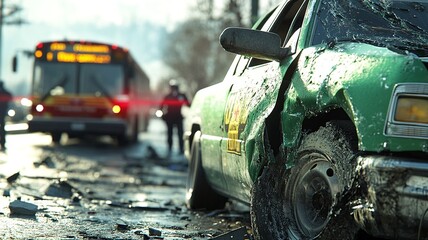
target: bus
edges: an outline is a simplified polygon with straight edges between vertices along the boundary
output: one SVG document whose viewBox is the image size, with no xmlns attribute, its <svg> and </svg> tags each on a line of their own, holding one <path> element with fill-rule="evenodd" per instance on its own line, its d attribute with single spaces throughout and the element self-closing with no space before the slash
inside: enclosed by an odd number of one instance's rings
<svg viewBox="0 0 428 240">
<path fill-rule="evenodd" d="M 137 142 L 139 132 L 147 130 L 148 126 L 150 106 L 146 103 L 151 99 L 150 81 L 148 77 L 134 59 L 128 49 L 116 45 L 87 41 L 50 41 L 37 44 L 34 54 L 34 64 L 31 90 L 32 104 L 28 126 L 29 132 L 44 132 L 50 134 L 54 143 L 59 143 L 63 132 L 72 137 L 81 137 L 85 135 L 108 135 L 113 137 L 121 144 Z"/>
</svg>

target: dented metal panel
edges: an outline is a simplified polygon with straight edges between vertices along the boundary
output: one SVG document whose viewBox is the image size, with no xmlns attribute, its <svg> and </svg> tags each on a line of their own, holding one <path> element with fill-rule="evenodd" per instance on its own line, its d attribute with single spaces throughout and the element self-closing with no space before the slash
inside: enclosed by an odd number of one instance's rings
<svg viewBox="0 0 428 240">
<path fill-rule="evenodd" d="M 412 139 L 388 137 L 384 135 L 384 129 L 391 97 L 395 86 L 403 82 L 415 82 L 428 83 L 427 69 L 417 57 L 398 54 L 387 49 L 365 44 L 344 43 L 332 48 L 321 48 L 313 47 L 304 49 L 299 64 L 299 71 L 293 82 L 293 87 L 289 93 L 284 111 L 284 125 L 291 126 L 287 123 L 294 121 L 297 116 L 311 117 L 334 108 L 341 108 L 345 110 L 356 126 L 360 141 L 360 150 L 377 152 L 398 150 L 405 148 L 409 151 L 415 151 L 420 150 L 422 145 L 427 145 L 427 139 Z M 285 146 L 293 146 L 296 136 L 286 132 Z M 395 66 L 413 66 L 401 68 Z M 298 107 L 303 102 L 304 106 Z"/>
<path fill-rule="evenodd" d="M 396 103 L 400 97 L 417 98 L 428 99 L 428 93 L 402 90 L 399 86 L 409 84 L 428 89 L 428 4 L 426 0 L 407 1 L 383 0 L 313 0 L 309 1 L 286 1 L 263 20 L 270 25 L 257 28 L 277 33 L 284 42 L 283 49 L 293 43 L 293 50 L 279 62 L 262 62 L 243 56 L 236 60 L 222 83 L 205 89 L 198 93 L 192 105 L 192 111 L 197 117 L 203 135 L 202 150 L 203 165 L 209 181 L 214 188 L 225 195 L 249 202 L 251 188 L 267 163 L 286 158 L 284 168 L 293 169 L 296 159 L 289 153 L 299 147 L 302 136 L 311 129 L 307 126 L 319 127 L 331 120 L 349 120 L 355 128 L 358 139 L 357 162 L 355 189 L 349 189 L 350 201 L 344 207 L 352 207 L 355 220 L 363 228 L 374 235 L 401 238 L 415 238 L 421 222 L 425 228 L 428 222 L 423 216 L 428 208 L 428 191 L 425 183 L 428 179 L 428 139 L 424 133 L 428 131 L 428 107 L 420 103 L 416 108 L 404 106 L 404 113 L 412 114 L 423 120 L 396 121 L 394 113 L 398 107 Z M 252 52 L 245 41 L 246 56 L 263 56 L 263 45 L 259 43 L 257 51 Z M 296 11 L 293 24 L 282 19 L 288 14 L 284 11 Z M 303 6 L 305 11 L 302 19 L 294 3 Z M 287 42 L 290 36 L 297 32 L 299 36 L 297 42 Z M 274 30 L 280 22 L 287 31 Z M 236 45 L 232 48 L 239 52 L 239 38 Z M 398 130 L 405 131 L 407 135 L 400 135 Z M 345 113 L 338 117 L 331 113 Z"/>
<path fill-rule="evenodd" d="M 350 207 L 354 209 L 354 218 L 359 225 L 366 230 L 374 235 L 383 237 L 398 236 L 415 239 L 418 239 L 418 233 L 425 233 L 421 237 L 426 237 L 428 221 L 426 214 L 428 207 L 428 187 L 426 184 L 428 180 L 428 162 L 413 158 L 394 157 L 384 156 L 366 156 L 358 158 L 358 166 L 357 170 L 359 174 L 358 189 L 359 199 L 350 203 Z"/>
</svg>

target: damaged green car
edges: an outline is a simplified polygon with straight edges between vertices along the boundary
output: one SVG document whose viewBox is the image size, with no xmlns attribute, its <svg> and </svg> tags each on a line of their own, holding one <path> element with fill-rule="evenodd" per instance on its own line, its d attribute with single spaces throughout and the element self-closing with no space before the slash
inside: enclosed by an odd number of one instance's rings
<svg viewBox="0 0 428 240">
<path fill-rule="evenodd" d="M 289 0 L 280 4 L 256 23 L 253 29 L 227 28 L 219 38 L 225 50 L 238 54 L 222 82 L 198 91 L 193 100 L 190 113 L 185 125 L 186 155 L 190 161 L 186 200 L 190 209 L 210 209 L 223 207 L 228 198 L 232 198 L 250 204 L 253 233 L 256 239 L 354 239 L 367 234 L 380 237 L 406 239 L 428 239 L 428 0 Z"/>
</svg>

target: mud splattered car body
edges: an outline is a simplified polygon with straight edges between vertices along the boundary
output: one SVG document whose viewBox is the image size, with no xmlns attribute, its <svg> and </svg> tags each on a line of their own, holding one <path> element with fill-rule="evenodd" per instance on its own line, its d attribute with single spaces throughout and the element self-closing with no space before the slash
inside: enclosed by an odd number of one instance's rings
<svg viewBox="0 0 428 240">
<path fill-rule="evenodd" d="M 190 161 L 187 199 L 190 208 L 223 206 L 226 197 L 251 203 L 252 223 L 256 237 L 264 239 L 297 238 L 328 238 L 332 236 L 354 237 L 361 228 L 372 235 L 395 238 L 427 238 L 428 224 L 428 161 L 428 21 L 428 1 L 362 0 L 290 0 L 281 4 L 258 21 L 253 29 L 230 28 L 221 33 L 220 42 L 226 50 L 238 54 L 222 83 L 201 90 L 195 95 L 186 125 L 186 154 Z"/>
</svg>

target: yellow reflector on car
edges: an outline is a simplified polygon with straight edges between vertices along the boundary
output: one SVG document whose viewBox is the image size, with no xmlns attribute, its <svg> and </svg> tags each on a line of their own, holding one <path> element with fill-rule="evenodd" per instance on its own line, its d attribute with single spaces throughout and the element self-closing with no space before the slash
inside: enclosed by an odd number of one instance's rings
<svg viewBox="0 0 428 240">
<path fill-rule="evenodd" d="M 395 119 L 396 121 L 417 123 L 428 124 L 428 98 L 416 97 L 399 97 L 397 103 L 395 115 Z"/>
</svg>

